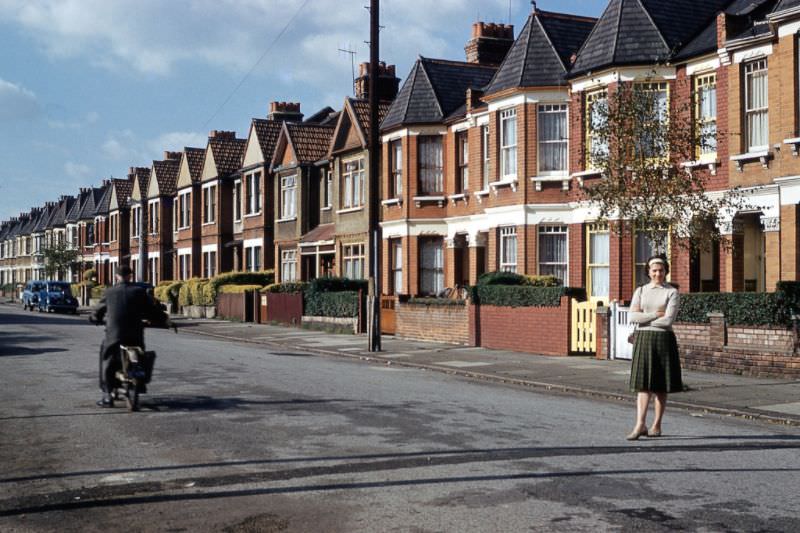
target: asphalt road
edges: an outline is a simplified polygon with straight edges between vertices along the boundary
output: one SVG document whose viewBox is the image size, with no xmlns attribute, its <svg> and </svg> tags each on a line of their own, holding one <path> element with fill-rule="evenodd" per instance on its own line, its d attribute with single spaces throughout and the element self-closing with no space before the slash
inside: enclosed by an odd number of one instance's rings
<svg viewBox="0 0 800 533">
<path fill-rule="evenodd" d="M 480 383 L 442 374 L 325 357 L 164 331 L 148 332 L 149 347 L 159 352 L 155 375 L 141 412 L 97 408 L 97 348 L 103 331 L 79 318 L 28 313 L 0 305 L 0 531 L 268 531 L 348 532 L 353 531 L 798 531 L 797 496 L 800 492 L 800 429 L 674 411 L 667 414 L 664 438 L 629 443 L 623 439 L 633 423 L 632 406 Z"/>
</svg>

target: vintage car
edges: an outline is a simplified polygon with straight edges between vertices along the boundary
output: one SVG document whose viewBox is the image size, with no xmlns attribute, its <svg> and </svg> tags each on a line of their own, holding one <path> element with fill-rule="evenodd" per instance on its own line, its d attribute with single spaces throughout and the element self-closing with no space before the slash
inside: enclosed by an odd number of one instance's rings
<svg viewBox="0 0 800 533">
<path fill-rule="evenodd" d="M 38 307 L 38 303 L 40 292 L 44 287 L 44 281 L 29 281 L 23 290 L 22 298 L 23 309 L 33 310 Z"/>
<path fill-rule="evenodd" d="M 38 309 L 41 312 L 63 311 L 77 314 L 78 306 L 78 300 L 72 295 L 70 283 L 61 281 L 48 281 L 43 283 L 43 286 L 39 294 Z"/>
</svg>

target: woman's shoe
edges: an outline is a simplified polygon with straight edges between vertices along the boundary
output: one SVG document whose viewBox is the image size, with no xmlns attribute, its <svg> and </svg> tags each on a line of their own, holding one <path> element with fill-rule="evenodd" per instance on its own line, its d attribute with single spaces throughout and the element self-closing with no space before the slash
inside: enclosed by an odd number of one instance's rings
<svg viewBox="0 0 800 533">
<path fill-rule="evenodd" d="M 648 430 L 647 432 L 647 436 L 651 438 L 654 438 L 661 437 L 662 433 L 660 429 L 658 430 Z"/>
<path fill-rule="evenodd" d="M 626 436 L 626 439 L 630 441 L 637 440 L 642 436 L 644 436 L 648 435 L 648 431 L 646 427 L 639 430 L 635 430 Z"/>
</svg>

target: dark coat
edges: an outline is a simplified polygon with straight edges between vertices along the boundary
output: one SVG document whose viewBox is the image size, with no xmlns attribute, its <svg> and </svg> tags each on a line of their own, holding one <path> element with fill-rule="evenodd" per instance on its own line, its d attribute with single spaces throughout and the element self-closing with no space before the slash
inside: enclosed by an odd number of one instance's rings
<svg viewBox="0 0 800 533">
<path fill-rule="evenodd" d="M 100 322 L 105 318 L 106 326 L 105 346 L 110 346 L 117 343 L 125 345 L 139 346 L 144 347 L 144 320 L 156 324 L 164 324 L 168 318 L 158 303 L 149 295 L 143 287 L 124 282 L 106 290 L 105 295 L 93 310 L 92 315 L 93 320 Z"/>
</svg>

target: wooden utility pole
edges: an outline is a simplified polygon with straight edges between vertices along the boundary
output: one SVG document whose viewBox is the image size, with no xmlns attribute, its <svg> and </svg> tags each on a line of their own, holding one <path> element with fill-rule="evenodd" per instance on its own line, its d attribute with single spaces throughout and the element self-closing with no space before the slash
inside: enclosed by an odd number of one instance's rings
<svg viewBox="0 0 800 533">
<path fill-rule="evenodd" d="M 369 198 L 370 276 L 370 295 L 368 299 L 368 312 L 369 322 L 368 326 L 369 352 L 381 352 L 380 310 L 381 294 L 381 234 L 379 222 L 380 205 L 380 151 L 378 106 L 379 98 L 378 82 L 379 76 L 379 0 L 370 0 L 370 59 L 368 88 L 369 92 L 370 123 L 369 142 Z"/>
</svg>

